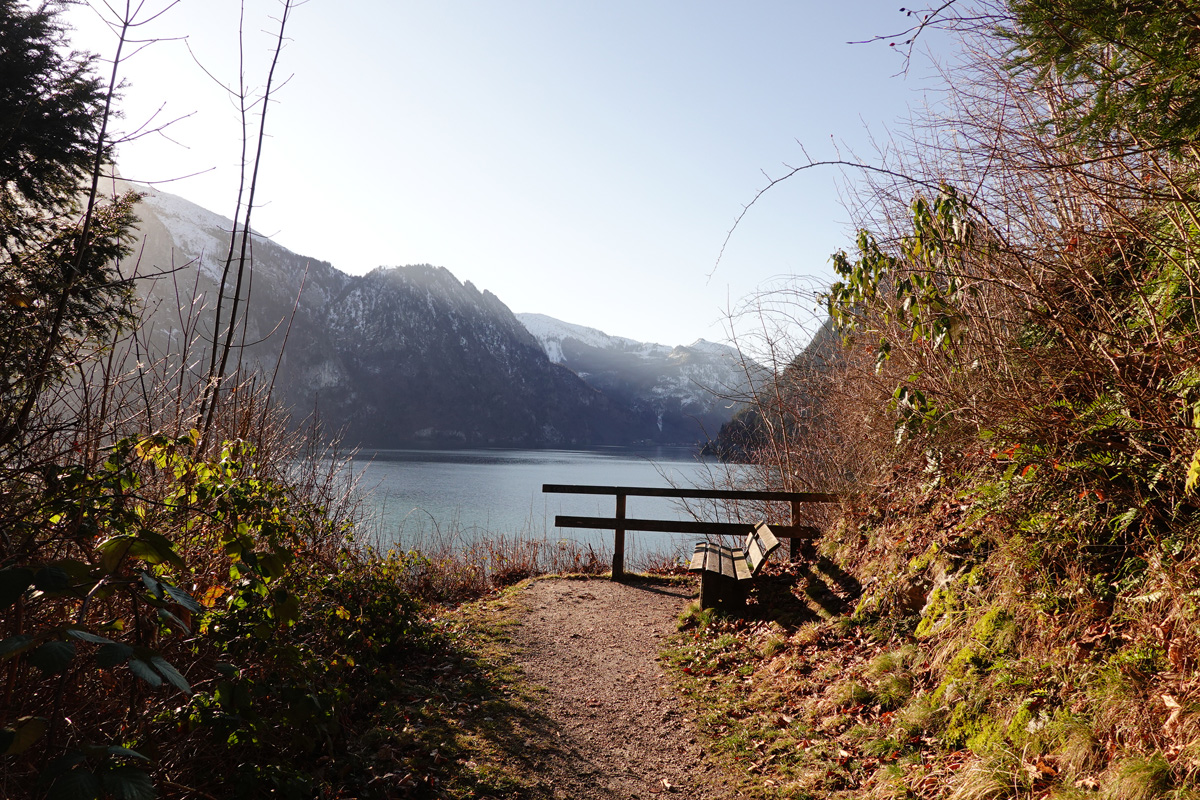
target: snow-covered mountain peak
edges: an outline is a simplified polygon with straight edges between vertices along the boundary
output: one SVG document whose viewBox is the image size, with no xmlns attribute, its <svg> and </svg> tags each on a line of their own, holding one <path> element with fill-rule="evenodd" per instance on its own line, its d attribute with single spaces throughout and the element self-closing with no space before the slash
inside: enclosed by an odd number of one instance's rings
<svg viewBox="0 0 1200 800">
<path fill-rule="evenodd" d="M 646 442 L 687 443 L 703 439 L 730 419 L 731 409 L 709 389 L 735 386 L 741 373 L 731 349 L 701 341 L 688 348 L 640 342 L 538 314 L 514 315 L 498 297 L 433 265 L 379 268 L 364 276 L 347 276 L 328 263 L 297 255 L 265 238 L 255 241 L 253 301 L 241 311 L 250 345 L 245 354 L 248 366 L 278 371 L 278 397 L 287 405 L 307 411 L 318 407 L 324 419 L 344 428 L 352 439 L 385 447 L 417 444 L 531 446 Z M 150 186 L 127 185 L 142 194 L 139 261 L 177 279 L 145 281 L 147 328 L 156 332 L 155 349 L 164 354 L 178 353 L 182 316 L 195 312 L 209 320 L 229 245 L 231 220 Z M 190 286 L 198 301 L 180 299 Z M 284 329 L 289 344 L 280 356 Z"/>
<path fill-rule="evenodd" d="M 740 356 L 735 348 L 700 339 L 688 346 L 669 346 L 612 336 L 596 329 L 569 323 L 541 314 L 517 314 L 518 318 L 538 341 L 551 360 L 567 367 L 607 394 L 621 399 L 633 408 L 655 420 L 660 431 L 681 431 L 699 428 L 716 430 L 731 415 L 725 397 L 740 395 L 746 379 Z"/>
<path fill-rule="evenodd" d="M 171 239 L 169 245 L 175 252 L 175 263 L 179 264 L 180 259 L 199 259 L 201 272 L 213 280 L 219 280 L 229 244 L 229 234 L 235 224 L 228 218 L 203 208 L 181 197 L 163 192 L 155 187 L 126 182 L 127 187 L 143 195 L 140 204 L 153 210 L 152 216 L 141 212 L 141 217 L 154 216 L 163 224 Z"/>
<path fill-rule="evenodd" d="M 717 356 L 732 356 L 737 357 L 738 353 L 737 349 L 728 345 L 712 342 L 701 338 L 686 347 L 691 350 Z"/>
<path fill-rule="evenodd" d="M 643 348 L 644 344 L 631 339 L 612 336 L 597 329 L 565 322 L 542 314 L 525 313 L 516 315 L 521 322 L 540 343 L 554 363 L 563 363 L 564 359 L 562 348 L 563 342 L 570 339 L 580 344 L 600 349 L 611 349 L 627 351 Z"/>
</svg>

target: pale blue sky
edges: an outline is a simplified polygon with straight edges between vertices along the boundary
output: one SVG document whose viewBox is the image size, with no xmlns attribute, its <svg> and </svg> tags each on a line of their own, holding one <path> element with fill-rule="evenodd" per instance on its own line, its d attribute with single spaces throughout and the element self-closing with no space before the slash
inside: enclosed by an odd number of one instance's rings
<svg viewBox="0 0 1200 800">
<path fill-rule="evenodd" d="M 538 312 L 632 338 L 674 344 L 724 339 L 723 311 L 787 274 L 829 279 L 828 255 L 851 240 L 833 169 L 807 173 L 777 187 L 751 210 L 713 272 L 726 231 L 767 178 L 805 160 L 800 144 L 816 160 L 850 153 L 874 160 L 867 133 L 882 141 L 936 83 L 925 58 L 916 58 L 906 77 L 899 54 L 885 45 L 847 45 L 846 41 L 899 31 L 907 22 L 896 1 L 780 2 L 473 0 L 366 0 L 350 3 L 313 0 L 293 10 L 279 74 L 292 77 L 271 108 L 254 226 L 296 252 L 328 260 L 346 272 L 361 273 L 381 265 L 432 263 L 497 294 L 515 312 Z M 160 181 L 208 171 L 161 187 L 226 215 L 232 214 L 240 141 L 237 114 L 191 59 L 181 39 L 151 45 L 126 64 L 125 129 L 132 129 L 163 105 L 160 120 L 193 114 L 167 131 L 121 147 L 118 159 L 122 172 L 133 180 Z M 189 38 L 191 49 L 210 71 L 230 82 L 236 79 L 237 3 L 183 0 L 138 35 Z M 261 86 L 279 4 L 273 0 L 246 0 L 247 82 Z M 76 45 L 111 55 L 111 46 L 86 7 L 70 10 Z"/>
</svg>

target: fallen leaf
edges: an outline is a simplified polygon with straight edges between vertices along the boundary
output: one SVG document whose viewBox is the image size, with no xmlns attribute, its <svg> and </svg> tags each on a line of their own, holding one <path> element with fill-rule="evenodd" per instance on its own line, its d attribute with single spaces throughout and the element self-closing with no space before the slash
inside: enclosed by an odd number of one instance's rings
<svg viewBox="0 0 1200 800">
<path fill-rule="evenodd" d="M 1170 713 L 1163 727 L 1164 731 L 1170 735 L 1178 725 L 1183 709 L 1177 700 L 1170 695 L 1164 694 L 1160 696 L 1166 708 L 1170 709 Z"/>
</svg>

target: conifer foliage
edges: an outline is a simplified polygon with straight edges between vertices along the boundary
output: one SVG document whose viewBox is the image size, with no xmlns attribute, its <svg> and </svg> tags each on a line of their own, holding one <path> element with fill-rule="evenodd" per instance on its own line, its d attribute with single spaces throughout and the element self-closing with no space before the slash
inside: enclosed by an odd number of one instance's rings
<svg viewBox="0 0 1200 800">
<path fill-rule="evenodd" d="M 1069 132 L 1103 140 L 1119 129 L 1150 147 L 1181 147 L 1200 139 L 1200 6 L 1189 0 L 1166 2 L 1149 0 L 1015 0 L 1011 4 L 1012 23 L 1004 29 L 1017 48 L 1013 62 L 1020 68 L 1033 71 L 1038 84 L 1054 83 L 1067 88 L 1066 102 L 1054 111 L 1053 122 Z"/>
<path fill-rule="evenodd" d="M 54 7 L 44 4 L 30 9 L 17 0 L 0 0 L 0 449 L 19 444 L 46 386 L 76 361 L 82 348 L 103 343 L 109 334 L 132 321 L 131 294 L 114 265 L 125 252 L 134 225 L 132 196 L 97 204 L 95 175 L 111 149 L 102 141 L 111 99 L 103 81 L 94 74 L 94 58 L 69 51 Z"/>
<path fill-rule="evenodd" d="M 0 0 L 0 227 L 0 245 L 6 253 L 28 244 L 53 212 L 68 210 L 75 205 L 83 179 L 90 176 L 95 161 L 106 102 L 105 83 L 95 74 L 93 57 L 70 52 L 54 9 L 46 4 L 31 8 L 18 0 Z"/>
</svg>

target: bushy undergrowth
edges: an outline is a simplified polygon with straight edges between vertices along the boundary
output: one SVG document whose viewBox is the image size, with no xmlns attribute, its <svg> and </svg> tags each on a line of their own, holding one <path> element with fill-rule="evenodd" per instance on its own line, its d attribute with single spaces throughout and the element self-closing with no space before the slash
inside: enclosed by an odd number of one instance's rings
<svg viewBox="0 0 1200 800">
<path fill-rule="evenodd" d="M 429 537 L 416 543 L 401 556 L 405 566 L 397 578 L 405 592 L 426 603 L 451 604 L 474 599 L 534 576 L 549 574 L 602 574 L 611 570 L 611 554 L 604 549 L 572 540 L 534 536 L 527 534 L 490 533 L 468 539 L 450 534 L 444 537 Z"/>
<path fill-rule="evenodd" d="M 148 800 L 155 797 L 470 797 L 506 793 L 514 779 L 489 763 L 484 740 L 518 718 L 501 654 L 487 655 L 502 630 L 486 624 L 463 625 L 438 605 L 480 596 L 544 568 L 545 556 L 522 540 L 508 540 L 476 553 L 377 553 L 356 542 L 361 500 L 317 428 L 298 434 L 271 402 L 273 377 L 253 371 L 244 359 L 253 257 L 249 242 L 257 169 L 248 163 L 237 195 L 240 209 L 224 261 L 203 264 L 223 274 L 213 308 L 178 284 L 178 328 L 169 332 L 170 351 L 156 355 L 138 321 L 137 281 L 174 279 L 202 266 L 131 263 L 137 196 L 103 197 L 115 137 L 109 129 L 121 58 L 114 57 L 111 85 L 95 75 L 96 58 L 70 49 L 57 5 L 0 1 L 0 65 L 6 78 L 0 134 L 0 798 Z M 101 14 L 121 38 L 161 10 L 109 6 Z M 595 571 L 597 555 L 567 548 L 557 554 L 559 564 Z M 270 75 L 259 96 L 240 100 L 261 110 L 272 104 Z M 279 8 L 276 56 L 293 4 Z"/>
<path fill-rule="evenodd" d="M 463 582 L 457 575 L 473 564 L 469 554 L 434 559 L 416 552 L 379 554 L 354 544 L 334 498 L 311 493 L 314 486 L 287 482 L 244 440 L 229 442 L 206 457 L 199 454 L 195 432 L 180 438 L 146 437 L 117 441 L 94 472 L 80 464 L 9 483 L 5 508 L 11 517 L 1 588 L 0 655 L 4 692 L 0 792 L 4 797 L 328 797 L 467 796 L 503 790 L 517 778 L 488 765 L 486 744 L 519 718 L 502 655 L 488 656 L 487 624 L 462 625 L 457 613 L 438 613 L 440 602 L 470 600 L 517 579 L 510 570 Z M 520 561 L 530 548 L 491 548 L 491 559 L 534 572 L 537 561 Z"/>
<path fill-rule="evenodd" d="M 1195 603 L 1200 581 L 1194 559 L 1161 560 L 1125 571 L 1111 583 L 1083 570 L 1064 574 L 1066 559 L 1011 530 L 1046 523 L 1040 512 L 1012 497 L 1002 510 L 991 491 L 979 492 L 984 473 L 1003 479 L 1004 465 L 984 464 L 959 484 L 909 492 L 902 480 L 825 537 L 822 557 L 853 569 L 864 586 L 835 614 L 813 600 L 829 594 L 816 569 L 774 567 L 758 589 L 747 620 L 691 612 L 668 656 L 686 693 L 695 695 L 702 723 L 718 747 L 749 768 L 748 782 L 768 797 L 1190 797 L 1200 788 L 1200 716 L 1195 669 L 1200 640 Z M 1066 518 L 1054 522 L 1064 540 L 1080 533 Z"/>
<path fill-rule="evenodd" d="M 823 614 L 810 632 L 775 614 L 787 644 L 753 645 L 753 632 L 730 629 L 737 677 L 785 687 L 774 703 L 797 708 L 817 759 L 800 758 L 785 776 L 795 796 L 957 797 L 1192 797 L 1200 790 L 1200 684 L 1195 677 L 1200 645 L 1200 472 L 1196 365 L 1200 357 L 1196 128 L 1180 110 L 1195 100 L 1196 20 L 1189 4 L 1038 2 L 949 4 L 930 19 L 962 32 L 966 47 L 937 116 L 918 121 L 911 146 L 860 199 L 863 228 L 852 250 L 833 257 L 839 280 L 822 297 L 842 346 L 817 362 L 810 353 L 789 363 L 761 394 L 756 457 L 769 480 L 786 485 L 805 473 L 828 476 L 848 500 L 819 545 L 824 557 L 863 585 L 853 609 Z M 711 635 L 685 646 L 679 662 L 695 669 L 714 645 Z M 752 695 L 738 702 L 761 731 L 773 710 Z M 825 686 L 794 678 L 820 652 Z M 734 677 L 717 657 L 717 676 Z"/>
</svg>

